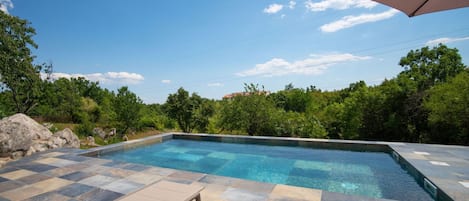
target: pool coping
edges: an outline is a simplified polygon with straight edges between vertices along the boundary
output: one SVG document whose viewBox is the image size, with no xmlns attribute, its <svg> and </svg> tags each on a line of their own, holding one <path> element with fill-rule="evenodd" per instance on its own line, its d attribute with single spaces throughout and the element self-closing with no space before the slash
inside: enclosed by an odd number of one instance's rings
<svg viewBox="0 0 469 201">
<path fill-rule="evenodd" d="M 278 137 L 229 135 L 176 133 L 172 132 L 148 137 L 106 146 L 93 148 L 86 151 L 81 155 L 88 156 L 98 156 L 110 152 L 135 148 L 140 146 L 163 142 L 172 139 L 183 139 L 202 140 L 233 143 L 249 143 L 288 146 L 296 146 L 313 148 L 334 149 L 361 151 L 368 151 L 385 152 L 391 154 L 396 161 L 415 178 L 418 183 L 437 200 L 447 201 L 454 200 L 462 200 L 469 197 L 469 188 L 465 184 L 469 185 L 469 158 L 457 158 L 467 153 L 469 157 L 469 147 L 448 145 L 417 144 L 413 143 L 395 142 L 371 141 L 341 140 L 301 138 Z M 445 150 L 450 150 L 450 152 L 445 153 Z M 462 153 L 454 155 L 458 151 Z"/>
</svg>

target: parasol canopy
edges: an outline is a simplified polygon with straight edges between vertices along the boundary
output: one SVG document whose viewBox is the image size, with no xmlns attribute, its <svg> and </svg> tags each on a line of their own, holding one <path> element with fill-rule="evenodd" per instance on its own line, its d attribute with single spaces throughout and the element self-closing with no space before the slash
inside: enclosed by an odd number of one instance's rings
<svg viewBox="0 0 469 201">
<path fill-rule="evenodd" d="M 372 0 L 384 4 L 399 10 L 405 13 L 410 17 L 411 17 L 428 13 L 436 12 L 446 10 L 460 8 L 469 6 L 469 0 Z"/>
</svg>

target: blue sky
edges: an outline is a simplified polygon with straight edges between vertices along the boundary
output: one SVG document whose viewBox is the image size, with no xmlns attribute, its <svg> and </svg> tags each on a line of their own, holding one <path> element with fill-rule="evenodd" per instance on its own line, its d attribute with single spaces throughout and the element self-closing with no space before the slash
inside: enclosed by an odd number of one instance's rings
<svg viewBox="0 0 469 201">
<path fill-rule="evenodd" d="M 298 0 L 294 1 L 212 0 L 174 0 L 168 1 L 146 0 L 1 0 L 1 10 L 30 21 L 38 34 L 33 38 L 40 47 L 33 52 L 37 57 L 35 63 L 52 62 L 56 77 L 83 76 L 91 80 L 100 82 L 102 86 L 113 90 L 126 85 L 147 103 L 164 103 L 169 93 L 173 93 L 181 86 L 204 97 L 218 99 L 226 94 L 243 90 L 243 83 L 257 83 L 272 91 L 283 89 L 289 83 L 302 88 L 312 85 L 324 90 L 341 89 L 358 80 L 365 80 L 369 85 L 378 84 L 384 79 L 394 77 L 402 70 L 398 63 L 399 59 L 413 49 L 442 42 L 459 49 L 465 63 L 469 63 L 469 7 L 408 18 L 405 14 L 368 0 Z"/>
</svg>

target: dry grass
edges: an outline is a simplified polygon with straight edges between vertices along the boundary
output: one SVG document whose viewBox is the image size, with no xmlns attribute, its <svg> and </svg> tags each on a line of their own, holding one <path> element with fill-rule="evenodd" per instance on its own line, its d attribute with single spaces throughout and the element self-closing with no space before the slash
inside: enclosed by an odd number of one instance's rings
<svg viewBox="0 0 469 201">
<path fill-rule="evenodd" d="M 163 133 L 163 132 L 156 130 L 151 129 L 149 130 L 141 131 L 136 133 L 132 135 L 127 135 L 130 141 L 131 140 L 138 139 L 151 136 Z"/>
</svg>

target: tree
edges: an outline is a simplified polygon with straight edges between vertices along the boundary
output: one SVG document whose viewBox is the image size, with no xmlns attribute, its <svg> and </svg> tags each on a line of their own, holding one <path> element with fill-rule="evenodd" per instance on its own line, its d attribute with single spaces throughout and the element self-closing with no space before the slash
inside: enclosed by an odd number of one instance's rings
<svg viewBox="0 0 469 201">
<path fill-rule="evenodd" d="M 465 66 L 462 62 L 462 59 L 456 48 L 451 49 L 441 43 L 439 45 L 431 49 L 428 47 L 424 47 L 419 50 L 412 50 L 404 57 L 402 57 L 399 63 L 405 70 L 400 74 L 409 78 L 417 83 L 418 89 L 420 91 L 425 90 L 437 83 L 444 82 L 464 70 Z"/>
<path fill-rule="evenodd" d="M 11 98 L 16 112 L 25 113 L 29 113 L 38 103 L 38 99 L 40 92 L 40 85 L 41 81 L 39 73 L 42 67 L 42 66 L 32 64 L 34 57 L 31 53 L 30 48 L 37 48 L 37 45 L 32 38 L 35 34 L 35 30 L 30 25 L 28 21 L 0 12 L 0 91 L 7 91 L 11 94 Z"/>
<path fill-rule="evenodd" d="M 250 135 L 275 135 L 275 119 L 277 110 L 272 99 L 268 98 L 264 89 L 260 89 L 258 85 L 250 84 L 251 85 L 245 84 L 245 91 L 243 95 L 236 96 L 231 100 L 224 100 L 224 103 L 219 123 L 222 129 L 233 130 L 241 130 L 246 132 Z"/>
<path fill-rule="evenodd" d="M 429 110 L 429 118 L 430 126 L 434 129 L 430 136 L 430 142 L 439 142 L 460 144 L 469 145 L 469 72 L 466 71 L 459 74 L 448 82 L 440 84 L 429 90 L 429 95 L 424 102 L 424 107 Z"/>
<path fill-rule="evenodd" d="M 136 96 L 136 94 L 130 91 L 127 86 L 125 86 L 118 89 L 118 92 L 114 101 L 114 110 L 116 114 L 116 119 L 119 123 L 120 129 L 122 134 L 126 133 L 128 129 L 132 128 L 135 129 L 137 128 L 141 115 L 140 111 L 142 107 L 142 102 L 139 97 Z"/>
<path fill-rule="evenodd" d="M 189 92 L 185 90 L 181 87 L 175 94 L 170 94 L 167 99 L 165 106 L 169 117 L 175 119 L 183 132 L 191 132 L 195 128 L 202 132 L 206 131 L 206 127 L 208 126 L 208 118 L 213 115 L 213 106 L 203 103 L 207 101 L 195 93 L 189 96 Z"/>
</svg>

